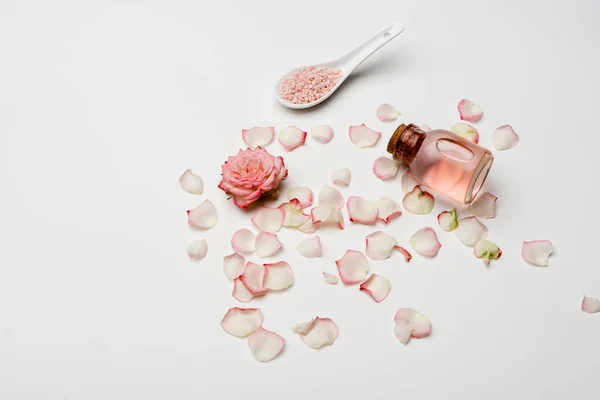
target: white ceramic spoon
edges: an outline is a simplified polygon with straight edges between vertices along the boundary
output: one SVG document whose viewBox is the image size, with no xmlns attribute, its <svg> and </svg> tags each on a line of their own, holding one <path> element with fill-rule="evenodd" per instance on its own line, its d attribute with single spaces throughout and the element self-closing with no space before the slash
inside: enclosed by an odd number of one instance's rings
<svg viewBox="0 0 600 400">
<path fill-rule="evenodd" d="M 325 63 L 314 65 L 316 67 L 322 67 L 339 68 L 342 73 L 342 77 L 332 89 L 325 95 L 314 102 L 301 104 L 295 104 L 283 99 L 280 95 L 280 88 L 283 80 L 289 76 L 294 72 L 304 67 L 294 69 L 283 76 L 277 83 L 275 90 L 275 96 L 280 103 L 285 106 L 294 109 L 304 109 L 312 107 L 328 99 L 342 84 L 347 78 L 361 63 L 382 46 L 387 43 L 403 31 L 403 26 L 398 22 L 393 22 L 387 26 L 374 36 L 351 52 L 336 60 Z"/>
</svg>

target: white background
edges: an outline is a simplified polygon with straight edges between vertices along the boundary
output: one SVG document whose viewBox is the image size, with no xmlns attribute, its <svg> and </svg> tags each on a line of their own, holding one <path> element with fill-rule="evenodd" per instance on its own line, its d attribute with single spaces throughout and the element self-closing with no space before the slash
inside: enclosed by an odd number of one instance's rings
<svg viewBox="0 0 600 400">
<path fill-rule="evenodd" d="M 0 400 L 215 399 L 599 399 L 600 316 L 580 312 L 581 294 L 600 297 L 600 270 L 597 253 L 599 136 L 597 132 L 600 82 L 600 7 L 597 1 L 370 0 L 365 2 L 297 1 L 1 1 L 0 12 Z M 496 219 L 484 221 L 505 255 L 488 268 L 450 233 L 439 232 L 434 215 L 451 206 L 440 197 L 430 216 L 403 215 L 388 226 L 323 229 L 324 257 L 314 260 L 302 259 L 294 248 L 303 235 L 285 230 L 279 233 L 286 249 L 271 260 L 286 259 L 296 272 L 296 284 L 286 293 L 271 294 L 251 304 L 262 308 L 266 327 L 286 337 L 286 350 L 270 364 L 254 361 L 245 341 L 225 334 L 218 324 L 228 308 L 238 305 L 221 270 L 222 257 L 230 253 L 229 238 L 237 228 L 250 227 L 248 215 L 236 209 L 217 187 L 222 162 L 242 146 L 241 129 L 259 125 L 297 125 L 305 130 L 318 123 L 332 124 L 337 136 L 326 146 L 311 140 L 290 154 L 273 142 L 268 151 L 284 156 L 291 175 L 284 185 L 309 185 L 317 192 L 336 168 L 351 167 L 354 181 L 342 194 L 402 199 L 399 181 L 381 182 L 371 172 L 372 161 L 385 153 L 385 143 L 397 124 L 379 122 L 374 115 L 378 104 L 389 101 L 404 113 L 399 120 L 446 128 L 459 120 L 455 104 L 464 97 L 483 105 L 486 114 L 478 124 L 482 145 L 491 147 L 491 134 L 498 125 L 511 124 L 522 139 L 517 149 L 499 153 L 485 188 L 499 197 Z M 323 106 L 303 113 L 283 109 L 272 99 L 273 83 L 291 67 L 340 57 L 394 19 L 403 22 L 406 31 L 379 51 Z M 423 226 L 435 226 L 444 247 L 432 261 L 416 255 L 409 265 L 397 254 L 385 262 L 371 262 L 371 270 L 388 277 L 394 286 L 388 299 L 377 305 L 356 287 L 326 286 L 320 271 L 335 272 L 334 262 L 347 248 L 364 249 L 364 235 L 382 228 L 407 246 L 410 235 Z M 334 346 L 318 351 L 307 348 L 288 327 L 318 315 L 335 319 L 341 332 Z M 401 346 L 393 335 L 393 315 L 398 307 L 413 307 L 430 316 L 433 336 Z M 185 210 L 209 198 L 220 213 L 218 226 L 204 233 L 187 228 Z M 547 269 L 526 265 L 520 258 L 521 242 L 536 239 L 552 239 L 556 250 Z M 359 150 L 349 142 L 347 128 L 363 122 L 384 134 L 376 148 Z M 183 193 L 176 181 L 187 167 L 203 176 L 206 192 L 201 198 Z M 208 257 L 198 264 L 187 260 L 185 246 L 203 236 L 209 243 Z"/>
</svg>

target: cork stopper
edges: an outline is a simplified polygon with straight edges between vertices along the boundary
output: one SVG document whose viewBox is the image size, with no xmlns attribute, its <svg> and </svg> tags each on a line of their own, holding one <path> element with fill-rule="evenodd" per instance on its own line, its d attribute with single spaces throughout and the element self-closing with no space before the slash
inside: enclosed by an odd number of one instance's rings
<svg viewBox="0 0 600 400">
<path fill-rule="evenodd" d="M 393 159 L 406 165 L 409 166 L 416 156 L 426 135 L 419 127 L 413 124 L 406 125 L 402 124 L 395 130 L 388 143 L 387 150 L 393 157 Z"/>
</svg>

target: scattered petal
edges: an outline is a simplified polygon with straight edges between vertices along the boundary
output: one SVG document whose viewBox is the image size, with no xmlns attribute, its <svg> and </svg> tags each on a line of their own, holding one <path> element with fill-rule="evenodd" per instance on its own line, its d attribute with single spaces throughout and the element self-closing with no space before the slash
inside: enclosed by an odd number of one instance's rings
<svg viewBox="0 0 600 400">
<path fill-rule="evenodd" d="M 437 218 L 440 228 L 448 232 L 455 230 L 458 226 L 457 211 L 455 207 L 452 211 L 444 211 L 438 214 Z"/>
<path fill-rule="evenodd" d="M 401 115 L 401 113 L 391 105 L 386 103 L 380 105 L 377 110 L 377 116 L 380 121 L 392 121 L 397 119 L 397 117 Z"/>
<path fill-rule="evenodd" d="M 310 128 L 310 134 L 312 138 L 322 143 L 329 143 L 332 139 L 334 135 L 333 129 L 328 125 L 318 125 Z"/>
<path fill-rule="evenodd" d="M 342 186 L 346 187 L 350 184 L 351 180 L 351 172 L 349 168 L 343 168 L 336 171 L 332 174 L 331 180 L 334 185 Z"/>
<path fill-rule="evenodd" d="M 322 273 L 326 283 L 333 285 L 337 285 L 339 283 L 339 279 L 336 275 L 328 273 L 323 271 Z"/>
<path fill-rule="evenodd" d="M 502 151 L 510 149 L 516 146 L 519 142 L 519 137 L 512 127 L 509 125 L 504 125 L 497 128 L 494 132 L 492 136 L 492 141 L 494 146 L 497 150 Z"/>
<path fill-rule="evenodd" d="M 463 122 L 460 122 L 453 125 L 450 129 L 450 131 L 471 141 L 477 144 L 479 141 L 479 134 L 476 128 L 475 128 L 470 125 Z"/>
<path fill-rule="evenodd" d="M 335 188 L 331 186 L 325 185 L 320 190 L 318 198 L 318 203 L 320 206 L 325 205 L 331 205 L 338 209 L 342 208 L 344 204 L 344 199 L 341 193 Z"/>
<path fill-rule="evenodd" d="M 382 221 L 387 224 L 393 219 L 401 215 L 402 212 L 401 209 L 395 201 L 388 197 L 381 197 L 376 201 L 376 205 L 378 210 L 378 219 Z"/>
<path fill-rule="evenodd" d="M 393 178 L 397 175 L 399 167 L 398 163 L 393 160 L 386 157 L 378 157 L 374 162 L 373 167 L 373 171 L 376 177 L 382 180 L 385 180 Z"/>
<path fill-rule="evenodd" d="M 216 210 L 213 204 L 210 200 L 206 200 L 193 210 L 187 210 L 188 218 L 188 224 L 195 227 L 204 229 L 208 229 L 214 227 L 217 222 L 217 215 Z"/>
<path fill-rule="evenodd" d="M 191 169 L 186 169 L 179 179 L 180 186 L 185 192 L 196 195 L 203 195 L 203 181 L 201 177 L 193 173 Z"/>
<path fill-rule="evenodd" d="M 263 264 L 266 269 L 266 274 L 263 285 L 265 289 L 275 291 L 285 290 L 293 285 L 295 281 L 295 277 L 292 269 L 288 263 L 284 261 L 268 264 Z"/>
<path fill-rule="evenodd" d="M 456 235 L 461 242 L 467 246 L 472 247 L 478 242 L 486 238 L 488 231 L 486 226 L 473 216 L 474 217 L 469 217 L 463 218 L 459 221 L 459 225 L 454 231 Z"/>
<path fill-rule="evenodd" d="M 549 257 L 553 252 L 553 246 L 551 241 L 547 240 L 540 240 L 538 241 L 531 241 L 529 242 L 525 241 L 523 242 L 521 255 L 524 260 L 529 263 L 538 266 L 547 266 Z"/>
<path fill-rule="evenodd" d="M 398 340 L 403 344 L 407 344 L 410 338 L 423 338 L 430 335 L 432 327 L 428 317 L 420 313 L 413 309 L 407 308 L 401 308 L 396 313 L 394 317 L 395 325 L 395 334 Z"/>
<path fill-rule="evenodd" d="M 460 116 L 461 120 L 472 121 L 476 121 L 480 119 L 483 113 L 483 110 L 481 106 L 472 102 L 472 101 L 465 99 L 461 99 L 458 104 L 458 109 Z"/>
<path fill-rule="evenodd" d="M 404 173 L 401 178 L 401 183 L 403 192 L 406 193 L 411 192 L 415 187 L 416 186 L 420 184 L 416 179 L 409 168 Z"/>
<path fill-rule="evenodd" d="M 305 239 L 297 245 L 297 251 L 303 256 L 309 258 L 314 258 L 321 257 L 322 253 L 321 244 L 319 236 L 315 236 L 310 238 Z"/>
<path fill-rule="evenodd" d="M 355 284 L 364 281 L 369 271 L 369 265 L 367 259 L 361 252 L 354 250 L 347 250 L 343 257 L 335 262 L 337 266 L 340 279 L 345 284 Z"/>
<path fill-rule="evenodd" d="M 366 237 L 366 255 L 370 258 L 374 260 L 383 260 L 389 258 L 397 243 L 396 239 L 388 234 L 382 231 L 377 231 L 370 234 Z"/>
<path fill-rule="evenodd" d="M 410 243 L 413 249 L 423 256 L 432 257 L 437 255 L 441 246 L 436 233 L 431 227 L 427 227 L 419 230 L 410 238 Z"/>
<path fill-rule="evenodd" d="M 381 133 L 373 130 L 369 128 L 364 124 L 357 126 L 350 126 L 349 131 L 349 136 L 353 144 L 361 149 L 374 146 L 378 141 L 381 135 Z"/>
<path fill-rule="evenodd" d="M 432 128 L 427 124 L 422 124 L 418 127 L 424 132 L 428 132 L 432 130 Z"/>
<path fill-rule="evenodd" d="M 195 241 L 188 246 L 187 250 L 187 254 L 190 259 L 198 261 L 202 260 L 207 254 L 208 250 L 207 243 L 205 239 L 201 239 Z"/>
<path fill-rule="evenodd" d="M 310 215 L 304 214 L 299 202 L 297 199 L 293 199 L 289 202 L 283 203 L 277 207 L 284 211 L 284 217 L 283 226 L 288 227 L 298 228 L 303 225 L 309 220 L 311 219 Z"/>
<path fill-rule="evenodd" d="M 223 330 L 231 335 L 242 338 L 247 337 L 261 327 L 263 322 L 263 315 L 259 308 L 241 308 L 235 307 L 228 310 L 221 322 L 221 326 Z"/>
<path fill-rule="evenodd" d="M 490 241 L 484 239 L 477 242 L 474 247 L 474 253 L 477 258 L 482 258 L 487 266 L 489 265 L 491 260 L 498 259 L 502 256 L 502 250 L 494 243 Z"/>
<path fill-rule="evenodd" d="M 292 125 L 282 129 L 279 134 L 278 139 L 280 143 L 283 147 L 289 151 L 291 151 L 304 144 L 306 137 L 307 133 L 296 127 Z"/>
<path fill-rule="evenodd" d="M 287 195 L 289 200 L 297 199 L 299 202 L 302 209 L 309 207 L 313 204 L 313 193 L 311 189 L 307 187 L 292 187 L 287 190 Z"/>
<path fill-rule="evenodd" d="M 234 298 L 241 302 L 248 303 L 254 298 L 254 294 L 251 293 L 241 280 L 239 277 L 234 280 L 234 288 L 232 294 Z"/>
<path fill-rule="evenodd" d="M 584 296 L 582 302 L 581 306 L 581 310 L 586 313 L 596 313 L 600 312 L 600 299 Z"/>
<path fill-rule="evenodd" d="M 265 147 L 270 144 L 274 137 L 275 132 L 274 127 L 254 127 L 250 129 L 242 129 L 242 136 L 244 141 L 250 148 Z"/>
<path fill-rule="evenodd" d="M 307 221 L 302 225 L 297 228 L 300 232 L 307 234 L 311 234 L 314 233 L 320 229 L 320 223 L 313 223 L 313 220 L 311 215 L 309 215 L 309 217 Z M 342 220 L 342 227 L 343 225 L 343 216 L 341 216 Z M 332 206 L 328 206 L 326 207 L 330 207 Z"/>
<path fill-rule="evenodd" d="M 247 262 L 244 272 L 238 277 L 250 293 L 254 295 L 259 295 L 267 293 L 267 288 L 264 287 L 264 283 L 266 274 L 266 267 L 262 265 L 256 264 L 251 262 Z"/>
<path fill-rule="evenodd" d="M 225 276 L 228 280 L 233 282 L 238 277 L 244 272 L 246 263 L 245 257 L 237 253 L 233 253 L 223 258 L 223 269 Z"/>
<path fill-rule="evenodd" d="M 430 213 L 434 206 L 435 200 L 433 196 L 428 192 L 421 190 L 420 186 L 416 185 L 413 190 L 405 194 L 403 201 L 403 205 L 405 209 L 411 213 L 419 215 L 424 215 Z"/>
<path fill-rule="evenodd" d="M 409 252 L 404 248 L 400 246 L 395 246 L 395 248 L 394 249 L 399 252 L 404 256 L 406 262 L 410 262 L 412 258 L 412 256 L 410 252 Z"/>
<path fill-rule="evenodd" d="M 254 358 L 260 362 L 269 362 L 279 355 L 285 346 L 285 339 L 276 333 L 266 330 L 261 327 L 248 338 L 248 344 Z"/>
<path fill-rule="evenodd" d="M 347 205 L 349 216 L 350 221 L 354 223 L 358 223 L 367 225 L 371 225 L 376 223 L 378 216 L 378 208 L 376 204 L 372 202 L 357 196 L 352 196 L 348 198 Z"/>
<path fill-rule="evenodd" d="M 251 253 L 255 251 L 255 243 L 256 237 L 254 233 L 247 229 L 243 228 L 238 230 L 234 233 L 232 237 L 231 242 L 232 249 L 236 252 L 247 253 Z"/>
<path fill-rule="evenodd" d="M 275 233 L 279 231 L 283 225 L 285 218 L 286 214 L 284 209 L 280 208 L 273 208 L 261 206 L 256 214 L 251 218 L 251 222 L 258 228 L 262 231 L 273 233 Z"/>
<path fill-rule="evenodd" d="M 303 322 L 295 325 L 291 327 L 292 331 L 295 333 L 302 335 L 307 334 L 313 327 L 315 323 L 315 322 L 314 318 L 313 320 L 307 322 Z"/>
<path fill-rule="evenodd" d="M 364 291 L 367 293 L 378 303 L 382 302 L 389 294 L 391 290 L 391 282 L 385 277 L 375 274 L 371 274 L 369 278 L 360 285 L 360 291 Z"/>
<path fill-rule="evenodd" d="M 487 191 L 477 197 L 467 208 L 467 210 L 471 215 L 482 218 L 494 218 L 496 213 L 496 205 L 497 197 Z"/>
<path fill-rule="evenodd" d="M 319 349 L 325 346 L 333 344 L 339 335 L 339 331 L 335 323 L 329 318 L 322 318 L 318 317 L 309 322 L 299 324 L 292 328 L 294 332 L 299 333 L 302 340 L 305 344 L 314 349 Z"/>
<path fill-rule="evenodd" d="M 344 229 L 344 220 L 342 212 L 337 208 L 331 205 L 321 205 L 323 206 L 318 206 L 312 209 L 311 212 L 312 221 L 313 225 L 320 224 L 333 224 L 337 225 L 339 229 Z"/>
<path fill-rule="evenodd" d="M 256 236 L 255 249 L 255 256 L 262 258 L 268 257 L 274 254 L 281 249 L 282 243 L 278 239 L 277 235 L 267 232 L 262 231 Z"/>
</svg>

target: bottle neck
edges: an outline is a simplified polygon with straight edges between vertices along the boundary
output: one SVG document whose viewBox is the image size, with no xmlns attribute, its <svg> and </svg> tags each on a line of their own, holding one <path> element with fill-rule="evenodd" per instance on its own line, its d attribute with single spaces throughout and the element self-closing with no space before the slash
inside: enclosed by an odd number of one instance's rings
<svg viewBox="0 0 600 400">
<path fill-rule="evenodd" d="M 392 154 L 393 159 L 408 166 L 412 163 L 416 156 L 426 135 L 419 127 L 413 124 L 406 125 L 402 123 L 394 132 L 388 143 L 387 151 Z"/>
</svg>

